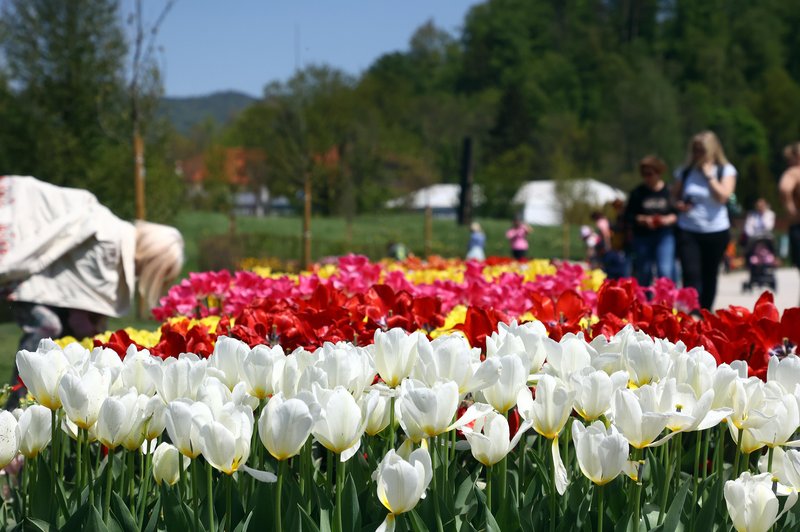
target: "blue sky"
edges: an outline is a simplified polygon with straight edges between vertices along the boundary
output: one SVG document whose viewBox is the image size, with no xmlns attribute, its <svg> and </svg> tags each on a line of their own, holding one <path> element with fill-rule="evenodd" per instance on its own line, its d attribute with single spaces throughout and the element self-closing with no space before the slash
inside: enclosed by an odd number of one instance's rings
<svg viewBox="0 0 800 532">
<path fill-rule="evenodd" d="M 165 89 L 167 96 L 193 96 L 232 88 L 258 97 L 269 81 L 288 79 L 294 71 L 297 55 L 301 64 L 326 63 L 352 74 L 359 74 L 383 53 L 407 49 L 409 39 L 416 28 L 431 18 L 437 26 L 457 34 L 470 7 L 480 2 L 475 0 L 178 0 L 161 26 L 156 42 L 160 49 L 158 56 L 164 75 Z M 165 0 L 147 0 L 143 2 L 146 20 L 156 18 Z M 131 13 L 134 0 L 122 0 L 123 14 Z"/>
</svg>

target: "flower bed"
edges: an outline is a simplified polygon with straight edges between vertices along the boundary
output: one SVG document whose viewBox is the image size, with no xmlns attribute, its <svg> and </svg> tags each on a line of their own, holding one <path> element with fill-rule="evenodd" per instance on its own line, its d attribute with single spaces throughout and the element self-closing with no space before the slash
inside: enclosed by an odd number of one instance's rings
<svg viewBox="0 0 800 532">
<path fill-rule="evenodd" d="M 733 523 L 738 531 L 798 527 L 800 515 L 793 507 L 800 484 L 800 452 L 792 450 L 799 423 L 800 359 L 793 353 L 800 338 L 800 308 L 779 313 L 767 293 L 751 309 L 733 307 L 695 319 L 686 312 L 696 307 L 696 293 L 677 290 L 665 280 L 645 290 L 631 280 L 597 282 L 575 265 L 460 262 L 373 264 L 356 256 L 297 276 L 211 273 L 195 275 L 163 300 L 163 317 L 182 309 L 189 316 L 166 318 L 158 332 L 121 330 L 93 339 L 93 350 L 73 342 L 43 342 L 37 353 L 19 352 L 16 361 L 34 403 L 15 415 L 0 414 L 0 462 L 13 477 L 14 503 L 5 505 L 7 522 L 66 528 L 181 529 L 246 529 L 252 523 L 275 523 L 275 529 L 410 530 L 530 530 L 571 526 L 600 530 L 614 526 L 709 529 Z"/>
<path fill-rule="evenodd" d="M 377 329 L 365 348 L 348 342 L 328 343 L 313 351 L 256 345 L 220 335 L 208 359 L 189 354 L 162 359 L 130 346 L 123 359 L 114 350 L 43 342 L 37 352 L 19 352 L 16 362 L 35 402 L 15 416 L 0 413 L 0 465 L 8 464 L 20 453 L 25 459 L 9 521 L 27 520 L 62 527 L 112 526 L 144 528 L 232 530 L 249 522 L 273 522 L 277 530 L 303 527 L 338 530 L 445 529 L 460 523 L 500 530 L 534 530 L 567 522 L 601 530 L 626 521 L 649 527 L 725 526 L 730 519 L 739 531 L 797 526 L 799 514 L 792 509 L 800 483 L 800 452 L 791 450 L 793 434 L 800 424 L 795 388 L 800 382 L 800 360 L 793 354 L 771 357 L 765 381 L 750 376 L 743 361 L 719 365 L 712 353 L 650 336 L 629 325 L 609 337 L 601 335 L 590 341 L 567 331 L 557 341 L 548 335 L 543 322 L 509 323 L 484 336 L 485 349 L 472 348 L 461 334 L 444 334 L 435 339 L 399 328 Z"/>
</svg>

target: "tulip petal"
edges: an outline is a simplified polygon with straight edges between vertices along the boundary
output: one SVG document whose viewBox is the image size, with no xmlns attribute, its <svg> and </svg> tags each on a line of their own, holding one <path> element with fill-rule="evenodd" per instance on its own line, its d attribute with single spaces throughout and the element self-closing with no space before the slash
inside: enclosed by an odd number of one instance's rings
<svg viewBox="0 0 800 532">
<path fill-rule="evenodd" d="M 261 482 L 268 483 L 273 483 L 277 482 L 277 476 L 270 472 L 265 471 L 257 470 L 245 465 L 243 465 L 239 468 L 244 471 L 257 480 Z"/>
<path fill-rule="evenodd" d="M 386 518 L 376 530 L 376 532 L 394 532 L 395 528 L 395 516 L 392 514 L 388 514 Z"/>
<path fill-rule="evenodd" d="M 553 438 L 551 448 L 555 472 L 555 479 L 556 488 L 559 494 L 562 495 L 566 492 L 567 487 L 569 483 L 568 478 L 567 471 L 560 456 L 560 452 L 558 442 L 558 437 Z"/>
</svg>

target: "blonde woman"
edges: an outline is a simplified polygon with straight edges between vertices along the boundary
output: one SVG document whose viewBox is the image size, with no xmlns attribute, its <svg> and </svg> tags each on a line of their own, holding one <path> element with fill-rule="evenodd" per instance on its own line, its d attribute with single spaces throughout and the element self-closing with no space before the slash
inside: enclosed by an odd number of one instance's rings
<svg viewBox="0 0 800 532">
<path fill-rule="evenodd" d="M 736 187 L 737 171 L 728 160 L 716 135 L 710 131 L 703 131 L 693 136 L 689 144 L 685 164 L 675 172 L 676 182 L 672 190 L 678 215 L 677 251 L 681 264 L 684 287 L 695 287 L 698 291 L 701 308 L 712 309 L 716 293 L 719 269 L 730 238 L 730 222 L 726 204 Z"/>
<path fill-rule="evenodd" d="M 140 221 L 132 224 L 118 218 L 88 191 L 55 186 L 32 177 L 18 176 L 0 176 L 0 285 L 23 332 L 18 349 L 36 350 L 40 340 L 68 335 L 83 338 L 105 331 L 108 317 L 121 317 L 129 312 L 136 289 L 141 294 L 148 309 L 153 308 L 169 282 L 177 277 L 183 265 L 183 240 L 176 228 Z"/>
</svg>

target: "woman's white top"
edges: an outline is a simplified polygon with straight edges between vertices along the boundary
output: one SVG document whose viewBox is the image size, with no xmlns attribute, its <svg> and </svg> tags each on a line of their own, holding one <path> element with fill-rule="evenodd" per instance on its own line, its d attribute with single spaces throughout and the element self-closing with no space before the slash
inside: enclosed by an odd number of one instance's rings
<svg viewBox="0 0 800 532">
<path fill-rule="evenodd" d="M 719 202 L 712 196 L 708 181 L 705 176 L 699 168 L 693 167 L 686 177 L 686 181 L 683 185 L 682 195 L 680 199 L 691 202 L 691 208 L 687 211 L 679 214 L 677 224 L 680 229 L 700 233 L 711 233 L 723 231 L 731 227 L 726 204 Z M 730 164 L 726 164 L 723 169 L 722 176 L 736 176 L 737 172 L 734 166 Z M 674 175 L 677 181 L 682 181 L 684 168 L 679 168 Z M 718 179 L 719 171 L 718 166 L 714 164 L 713 179 Z"/>
</svg>

